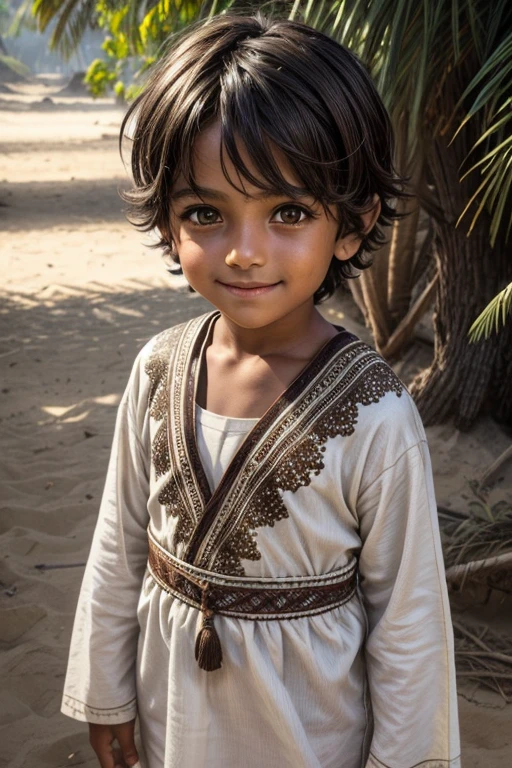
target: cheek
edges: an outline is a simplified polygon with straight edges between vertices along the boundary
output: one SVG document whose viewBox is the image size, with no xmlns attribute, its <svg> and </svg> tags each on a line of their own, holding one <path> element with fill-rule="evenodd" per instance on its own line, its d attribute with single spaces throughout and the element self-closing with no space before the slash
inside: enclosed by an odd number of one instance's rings
<svg viewBox="0 0 512 768">
<path fill-rule="evenodd" d="M 181 267 L 186 277 L 188 277 L 192 279 L 200 277 L 205 271 L 206 260 L 204 251 L 196 245 L 191 247 L 182 247 L 178 246 L 178 253 Z"/>
<path fill-rule="evenodd" d="M 293 247 L 289 252 L 289 261 L 291 266 L 302 274 L 308 274 L 312 277 L 323 279 L 328 269 L 334 254 L 335 240 L 331 233 L 319 228 L 315 231 L 311 230 L 307 237 L 299 238 L 294 242 Z"/>
<path fill-rule="evenodd" d="M 216 260 L 214 250 L 209 243 L 209 247 L 202 243 L 191 239 L 187 234 L 182 232 L 180 239 L 175 241 L 181 267 L 185 276 L 191 285 L 198 290 L 203 282 L 210 279 L 213 266 Z"/>
</svg>

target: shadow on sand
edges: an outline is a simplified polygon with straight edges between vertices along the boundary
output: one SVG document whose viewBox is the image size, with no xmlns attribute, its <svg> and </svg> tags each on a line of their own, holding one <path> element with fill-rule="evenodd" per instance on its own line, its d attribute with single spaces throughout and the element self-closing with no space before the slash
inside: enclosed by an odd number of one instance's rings
<svg viewBox="0 0 512 768">
<path fill-rule="evenodd" d="M 126 384 L 134 358 L 145 342 L 160 331 L 211 309 L 198 295 L 131 281 L 117 288 L 93 283 L 80 288 L 53 285 L 38 293 L 2 294 L 0 318 L 0 356 L 4 371 L 1 393 L 0 452 L 0 645 L 3 649 L 1 666 L 3 683 L 0 699 L 9 706 L 0 707 L 0 741 L 3 745 L 0 764 L 18 768 L 53 768 L 66 765 L 97 766 L 87 742 L 86 726 L 62 716 L 59 710 L 73 615 L 100 500 L 109 455 L 117 405 Z M 53 566 L 46 570 L 35 567 L 42 564 Z"/>
</svg>

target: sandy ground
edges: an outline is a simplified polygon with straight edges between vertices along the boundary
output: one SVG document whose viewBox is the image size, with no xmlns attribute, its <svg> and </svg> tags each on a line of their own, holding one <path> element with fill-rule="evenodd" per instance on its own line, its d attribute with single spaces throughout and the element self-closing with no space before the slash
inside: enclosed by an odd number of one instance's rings
<svg viewBox="0 0 512 768">
<path fill-rule="evenodd" d="M 205 301 L 181 289 L 178 282 L 168 276 L 158 253 L 146 247 L 151 238 L 133 231 L 124 218 L 116 187 L 128 183 L 117 150 L 117 131 L 123 113 L 109 100 L 58 98 L 55 87 L 39 84 L 0 98 L 0 209 L 2 267 L 0 357 L 2 368 L 0 438 L 0 675 L 0 768 L 60 768 L 64 766 L 97 766 L 87 742 L 86 726 L 61 716 L 59 709 L 73 614 L 102 489 L 116 409 L 136 352 L 155 332 L 207 310 Z M 428 430 L 439 503 L 466 509 L 471 495 L 468 486 L 511 442 L 493 423 L 484 420 L 469 434 L 462 434 L 449 425 Z M 484 697 L 485 705 L 467 701 L 468 691 L 459 697 L 464 768 L 501 768 L 512 764 L 512 707 L 505 707 L 498 696 Z M 327 316 L 368 338 L 347 300 L 326 306 Z M 491 500 L 512 497 L 512 470 L 504 466 Z M 429 350 L 419 347 L 402 370 L 405 376 L 428 360 Z M 496 599 L 485 613 L 486 621 L 499 622 L 505 608 Z M 41 100 L 51 94 L 53 105 Z"/>
</svg>

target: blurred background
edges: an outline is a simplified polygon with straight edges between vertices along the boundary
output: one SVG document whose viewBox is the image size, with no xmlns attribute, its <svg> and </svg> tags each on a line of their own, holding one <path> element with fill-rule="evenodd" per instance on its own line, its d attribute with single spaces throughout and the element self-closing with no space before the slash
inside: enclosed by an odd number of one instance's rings
<svg viewBox="0 0 512 768">
<path fill-rule="evenodd" d="M 409 215 L 391 228 L 388 244 L 375 254 L 374 265 L 321 307 L 328 320 L 345 326 L 378 349 L 410 388 L 426 426 L 432 459 L 455 634 L 464 768 L 497 768 L 512 764 L 512 345 L 512 260 L 510 242 L 512 201 L 512 4 L 498 0 L 366 0 L 253 3 L 134 0 L 0 0 L 0 250 L 1 254 L 0 531 L 0 766 L 31 768 L 97 765 L 87 742 L 86 726 L 61 716 L 59 709 L 73 615 L 102 490 L 117 407 L 137 350 L 156 332 L 208 310 L 209 306 L 169 270 L 158 252 L 150 248 L 155 235 L 138 233 L 127 223 L 118 190 L 131 185 L 118 149 L 119 126 L 128 104 L 142 88 L 148 68 L 164 53 L 172 35 L 198 19 L 229 10 L 300 19 L 330 35 L 356 52 L 371 72 L 394 122 L 397 140 L 396 165 L 409 179 L 411 198 L 399 206 Z"/>
</svg>

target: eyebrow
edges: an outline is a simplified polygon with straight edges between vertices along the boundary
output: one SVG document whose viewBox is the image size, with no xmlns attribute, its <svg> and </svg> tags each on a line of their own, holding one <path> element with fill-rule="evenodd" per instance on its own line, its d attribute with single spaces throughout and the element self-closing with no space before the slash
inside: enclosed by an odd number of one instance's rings
<svg viewBox="0 0 512 768">
<path fill-rule="evenodd" d="M 222 192 L 208 187 L 197 186 L 197 194 L 192 188 L 188 187 L 183 188 L 176 191 L 171 194 L 171 200 L 175 201 L 187 198 L 207 198 L 225 201 L 229 200 L 229 196 Z M 262 191 L 250 196 L 256 199 L 270 199 L 283 197 L 287 197 L 286 193 L 271 194 L 267 191 L 263 190 Z M 298 198 L 305 197 L 311 197 L 310 193 L 305 190 L 297 195 Z"/>
</svg>

